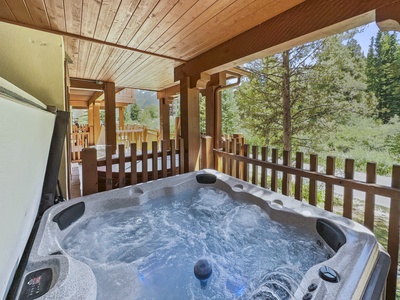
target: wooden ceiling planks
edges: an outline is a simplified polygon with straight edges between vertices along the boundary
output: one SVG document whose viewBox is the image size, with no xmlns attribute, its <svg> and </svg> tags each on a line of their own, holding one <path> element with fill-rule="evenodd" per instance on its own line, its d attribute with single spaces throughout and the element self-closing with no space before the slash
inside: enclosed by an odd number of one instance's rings
<svg viewBox="0 0 400 300">
<path fill-rule="evenodd" d="M 45 7 L 43 0 L 25 0 L 26 6 L 30 14 L 35 25 L 36 26 L 38 27 L 50 29 L 50 24 L 46 8 Z"/>
<path fill-rule="evenodd" d="M 147 0 L 145 1 L 141 1 L 138 5 L 134 13 L 131 17 L 128 23 L 122 32 L 118 40 L 118 44 L 124 45 L 128 45 L 128 44 L 134 36 L 141 28 L 143 24 L 150 15 L 154 8 L 157 4 L 159 0 Z M 161 1 L 167 1 L 163 0 Z"/>
<path fill-rule="evenodd" d="M 55 30 L 62 31 L 66 31 L 65 13 L 64 6 L 64 1 L 62 0 L 44 0 L 49 18 L 51 28 Z"/>
<path fill-rule="evenodd" d="M 132 16 L 136 9 L 140 1 L 141 0 L 122 0 L 119 6 L 119 8 L 115 16 L 111 27 L 107 36 L 106 41 L 112 43 L 117 43 L 123 31 L 126 27 L 130 21 Z"/>
<path fill-rule="evenodd" d="M 122 0 L 104 0 L 102 3 L 97 24 L 95 31 L 94 38 L 100 40 L 106 40 L 107 37 L 113 24 L 115 18 L 119 7 L 120 7 L 121 1 Z"/>
<path fill-rule="evenodd" d="M 66 26 L 66 30 L 67 32 L 80 35 L 81 33 L 82 8 L 82 1 L 84 0 L 71 0 L 69 1 L 65 1 L 65 10 Z"/>
<path fill-rule="evenodd" d="M 34 25 L 34 23 L 24 1 L 5 0 L 8 6 L 11 10 L 12 10 L 13 14 L 18 22 L 24 23 L 30 25 Z"/>
<path fill-rule="evenodd" d="M 117 85 L 125 85 L 140 88 L 140 85 L 160 89 L 173 85 L 173 67 L 182 63 L 179 59 L 190 60 L 281 13 L 305 1 L 304 0 L 141 0 L 0 0 L 0 18 L 35 27 L 59 31 L 114 44 L 138 49 L 168 56 L 178 60 L 164 59 L 145 54 L 88 41 L 72 37 L 64 37 L 66 51 L 74 62 L 68 66 L 71 76 L 80 78 L 95 79 L 106 81 L 115 80 Z M 332 3 L 339 0 L 328 0 Z"/>
</svg>

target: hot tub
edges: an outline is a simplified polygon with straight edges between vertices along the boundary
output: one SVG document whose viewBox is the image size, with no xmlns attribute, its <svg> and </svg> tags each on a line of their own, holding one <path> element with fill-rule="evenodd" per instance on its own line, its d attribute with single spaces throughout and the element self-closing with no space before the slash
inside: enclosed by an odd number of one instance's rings
<svg viewBox="0 0 400 300">
<path fill-rule="evenodd" d="M 384 287 L 390 260 L 370 231 L 355 222 L 215 171 L 207 170 L 177 176 L 84 197 L 57 205 L 46 211 L 38 230 L 18 292 L 17 299 L 139 299 L 379 299 L 384 297 Z M 196 263 L 206 261 L 212 269 L 204 278 L 194 272 Z"/>
</svg>

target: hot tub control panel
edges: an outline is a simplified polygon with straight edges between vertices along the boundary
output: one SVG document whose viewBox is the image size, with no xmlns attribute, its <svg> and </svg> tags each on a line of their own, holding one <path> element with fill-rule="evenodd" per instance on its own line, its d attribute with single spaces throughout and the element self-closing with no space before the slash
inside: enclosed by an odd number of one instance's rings
<svg viewBox="0 0 400 300">
<path fill-rule="evenodd" d="M 20 296 L 18 300 L 30 300 L 38 298 L 46 293 L 50 288 L 53 276 L 51 268 L 47 268 L 39 270 L 30 273 L 25 277 Z"/>
</svg>

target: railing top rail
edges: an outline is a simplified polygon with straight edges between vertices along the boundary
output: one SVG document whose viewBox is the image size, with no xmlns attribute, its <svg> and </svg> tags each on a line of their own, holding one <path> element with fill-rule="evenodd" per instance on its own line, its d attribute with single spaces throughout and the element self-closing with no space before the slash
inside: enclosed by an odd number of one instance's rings
<svg viewBox="0 0 400 300">
<path fill-rule="evenodd" d="M 322 182 L 358 190 L 371 194 L 378 195 L 391 198 L 397 201 L 400 201 L 400 190 L 392 187 L 376 184 L 368 183 L 352 179 L 347 179 L 340 177 L 325 174 L 318 172 L 306 170 L 265 161 L 224 152 L 225 151 L 214 149 L 214 154 L 224 157 L 234 159 L 241 162 L 247 163 L 266 168 L 273 169 L 277 171 L 286 172 L 290 174 Z"/>
</svg>

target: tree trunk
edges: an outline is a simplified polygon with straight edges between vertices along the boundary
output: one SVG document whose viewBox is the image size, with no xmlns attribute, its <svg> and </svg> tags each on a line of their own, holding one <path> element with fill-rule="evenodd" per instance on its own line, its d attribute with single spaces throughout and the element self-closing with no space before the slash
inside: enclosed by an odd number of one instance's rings
<svg viewBox="0 0 400 300">
<path fill-rule="evenodd" d="M 291 134 L 292 130 L 291 119 L 291 110 L 290 87 L 290 55 L 289 50 L 283 52 L 282 63 L 283 70 L 282 75 L 282 95 L 283 117 L 283 146 L 284 150 L 291 151 Z"/>
</svg>

